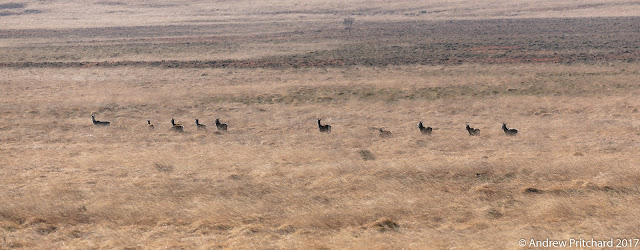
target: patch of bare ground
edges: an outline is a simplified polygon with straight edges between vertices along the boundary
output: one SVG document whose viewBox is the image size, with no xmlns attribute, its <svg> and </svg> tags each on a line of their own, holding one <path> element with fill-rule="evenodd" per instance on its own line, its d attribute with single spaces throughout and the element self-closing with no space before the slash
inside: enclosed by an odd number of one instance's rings
<svg viewBox="0 0 640 250">
<path fill-rule="evenodd" d="M 282 27 L 273 24 L 191 25 L 50 30 L 0 30 L 0 38 L 22 43 L 6 46 L 0 50 L 5 50 L 0 57 L 0 67 L 108 67 L 125 66 L 179 68 L 270 68 L 309 67 L 375 66 L 419 64 L 426 65 L 473 63 L 503 64 L 508 63 L 572 63 L 633 62 L 638 59 L 639 29 L 637 17 L 609 17 L 605 18 L 565 18 L 483 20 L 467 21 L 362 22 L 348 36 L 340 26 L 328 26 L 322 23 Z M 241 30 L 271 30 L 271 32 L 241 32 Z M 44 38 L 48 43 L 37 43 Z"/>
</svg>

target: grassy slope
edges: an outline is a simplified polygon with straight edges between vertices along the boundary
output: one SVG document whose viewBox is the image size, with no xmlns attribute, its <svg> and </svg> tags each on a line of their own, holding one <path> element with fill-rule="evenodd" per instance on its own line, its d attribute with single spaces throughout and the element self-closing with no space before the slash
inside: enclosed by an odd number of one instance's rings
<svg viewBox="0 0 640 250">
<path fill-rule="evenodd" d="M 213 244 L 228 246 L 268 245 L 285 247 L 300 246 L 347 246 L 354 244 L 405 246 L 512 246 L 518 237 L 545 236 L 633 235 L 632 205 L 637 201 L 637 119 L 637 89 L 629 87 L 585 94 L 562 91 L 563 85 L 546 84 L 542 95 L 516 95 L 478 91 L 487 87 L 513 82 L 520 66 L 465 65 L 443 68 L 439 67 L 400 67 L 395 69 L 267 70 L 145 70 L 115 69 L 59 70 L 37 69 L 3 70 L 10 79 L 22 82 L 21 86 L 5 84 L 2 91 L 15 99 L 3 102 L 5 123 L 0 130 L 3 144 L 2 182 L 8 187 L 1 197 L 4 232 L 9 236 L 7 245 L 70 244 L 77 246 L 105 246 L 147 244 L 186 246 Z M 586 87 L 607 81 L 612 86 L 638 76 L 636 64 L 621 64 L 614 67 L 529 65 L 521 77 L 543 82 L 565 82 L 567 77 L 538 76 L 543 72 L 551 75 L 555 71 L 574 74 L 601 72 L 582 78 Z M 394 92 L 433 87 L 448 82 L 459 82 L 468 95 L 445 95 L 436 99 L 391 98 Z M 229 134 L 197 133 L 192 120 L 197 117 L 212 129 L 214 116 L 230 124 Z M 355 86 L 368 85 L 369 95 L 305 92 L 298 89 L 321 85 L 333 86 L 347 93 Z M 87 114 L 92 111 L 114 123 L 110 129 L 92 128 Z M 386 217 L 401 225 L 399 230 L 381 234 L 373 224 Z M 186 125 L 187 135 L 178 135 L 168 132 L 170 116 Z M 315 133 L 315 120 L 319 116 L 334 127 L 331 135 Z M 255 102 L 265 91 L 278 92 L 288 102 Z M 498 127 L 503 120 L 522 132 L 515 138 L 506 137 Z M 431 137 L 420 136 L 415 126 L 420 119 L 436 129 Z M 470 138 L 462 128 L 466 122 L 483 130 L 480 138 Z M 393 131 L 394 138 L 382 139 L 369 127 L 384 127 Z M 367 149 L 377 158 L 373 161 L 364 161 L 358 151 Z M 598 225 L 620 220 L 627 221 L 622 226 L 602 228 Z M 148 132 L 143 121 L 151 119 L 158 129 Z M 45 76 L 57 74 L 61 81 L 41 81 Z M 204 86 L 201 73 L 217 80 Z M 524 192 L 527 187 L 541 189 L 542 194 Z M 465 84 L 483 71 L 491 74 Z M 258 84 L 238 78 L 263 78 Z M 323 75 L 331 76 L 334 80 L 313 80 Z M 434 75 L 438 80 L 425 81 L 424 75 Z M 176 238 L 194 238 L 182 244 Z"/>
</svg>

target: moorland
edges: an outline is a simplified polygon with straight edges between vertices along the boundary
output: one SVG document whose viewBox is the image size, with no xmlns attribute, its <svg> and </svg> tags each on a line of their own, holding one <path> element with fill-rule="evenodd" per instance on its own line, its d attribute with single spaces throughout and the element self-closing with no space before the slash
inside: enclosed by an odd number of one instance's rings
<svg viewBox="0 0 640 250">
<path fill-rule="evenodd" d="M 640 83 L 640 6 L 631 1 L 527 1 L 515 3 L 493 0 L 480 5 L 472 1 L 386 2 L 334 1 L 280 2 L 246 1 L 116 1 L 25 1 L 0 4 L 0 174 L 0 248 L 310 248 L 519 249 L 518 240 L 635 238 L 639 234 L 640 168 Z M 420 121 L 434 129 L 431 135 L 422 135 L 416 126 Z M 508 136 L 500 129 L 503 122 L 519 131 L 516 136 Z M 319 133 L 316 119 L 332 126 L 331 133 Z M 184 125 L 184 134 L 171 131 L 171 118 Z M 218 118 L 229 126 L 228 132 L 218 132 L 213 121 Z M 111 122 L 109 127 L 96 127 L 91 122 L 92 113 L 99 120 Z M 465 124 L 481 129 L 479 136 L 469 136 Z M 196 129 L 195 118 L 208 127 L 206 131 Z M 379 128 L 391 131 L 392 137 L 380 137 Z M 351 27 L 344 21 L 353 17 Z"/>
</svg>

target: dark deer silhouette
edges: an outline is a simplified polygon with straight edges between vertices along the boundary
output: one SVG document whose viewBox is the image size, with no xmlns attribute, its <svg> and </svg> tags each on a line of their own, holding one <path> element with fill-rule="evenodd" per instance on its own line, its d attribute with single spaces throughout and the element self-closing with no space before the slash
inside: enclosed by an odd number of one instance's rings
<svg viewBox="0 0 640 250">
<path fill-rule="evenodd" d="M 220 124 L 219 118 L 216 118 L 215 122 L 216 126 L 219 131 L 227 131 L 227 124 L 221 123 Z"/>
<path fill-rule="evenodd" d="M 318 123 L 319 131 L 322 132 L 330 133 L 331 131 L 331 126 L 327 124 L 328 125 L 321 125 L 321 119 L 318 119 Z"/>
<path fill-rule="evenodd" d="M 480 133 L 480 129 L 472 128 L 467 124 L 466 126 L 466 130 L 468 131 L 470 136 L 478 136 Z"/>
<path fill-rule="evenodd" d="M 179 124 L 175 123 L 175 121 L 173 117 L 171 120 L 172 127 L 171 130 L 178 132 L 184 132 L 184 128 L 182 124 Z"/>
<path fill-rule="evenodd" d="M 511 136 L 517 135 L 518 131 L 517 129 L 510 128 L 512 129 L 507 128 L 507 127 L 505 123 L 503 123 L 502 128 L 506 135 L 510 135 Z"/>
<path fill-rule="evenodd" d="M 202 124 L 199 123 L 199 119 L 195 119 L 195 122 L 197 126 L 197 130 L 207 130 L 206 125 Z"/>
<path fill-rule="evenodd" d="M 424 134 L 431 135 L 432 129 L 431 127 L 424 127 L 422 122 L 420 121 L 418 125 L 418 127 L 421 133 Z"/>
<path fill-rule="evenodd" d="M 92 121 L 95 126 L 110 126 L 110 122 L 108 121 L 99 121 L 95 119 L 95 115 L 91 115 Z"/>
</svg>

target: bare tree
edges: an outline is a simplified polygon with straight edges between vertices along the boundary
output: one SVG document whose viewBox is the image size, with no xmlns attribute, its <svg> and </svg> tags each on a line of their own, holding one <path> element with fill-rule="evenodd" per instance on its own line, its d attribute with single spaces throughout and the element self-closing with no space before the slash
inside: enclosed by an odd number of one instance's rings
<svg viewBox="0 0 640 250">
<path fill-rule="evenodd" d="M 345 30 L 347 30 L 350 36 L 350 34 L 353 23 L 355 20 L 354 18 L 350 17 L 346 18 L 344 18 L 343 23 L 344 26 L 345 24 Z"/>
</svg>

